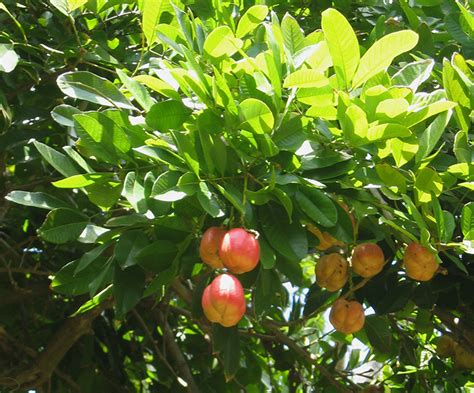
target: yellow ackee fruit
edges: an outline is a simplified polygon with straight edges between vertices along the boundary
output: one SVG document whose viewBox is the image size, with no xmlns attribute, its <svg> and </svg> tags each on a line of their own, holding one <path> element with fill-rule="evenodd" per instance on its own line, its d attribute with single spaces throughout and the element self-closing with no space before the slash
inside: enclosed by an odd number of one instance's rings
<svg viewBox="0 0 474 393">
<path fill-rule="evenodd" d="M 426 281 L 431 280 L 439 267 L 438 263 L 436 262 L 435 255 L 432 254 L 429 249 L 418 243 L 411 243 L 406 248 L 404 256 L 404 265 L 409 278 L 419 281 Z"/>
<path fill-rule="evenodd" d="M 316 281 L 319 286 L 333 292 L 339 290 L 346 284 L 348 277 L 348 263 L 346 259 L 339 254 L 335 253 L 333 253 L 322 256 L 317 263 L 316 268 Z"/>
<path fill-rule="evenodd" d="M 342 298 L 339 298 L 334 302 L 330 312 L 329 320 L 336 330 L 345 334 L 349 334 L 357 332 L 364 326 L 365 318 L 364 310 L 359 302 L 355 301 L 348 301 Z"/>
</svg>

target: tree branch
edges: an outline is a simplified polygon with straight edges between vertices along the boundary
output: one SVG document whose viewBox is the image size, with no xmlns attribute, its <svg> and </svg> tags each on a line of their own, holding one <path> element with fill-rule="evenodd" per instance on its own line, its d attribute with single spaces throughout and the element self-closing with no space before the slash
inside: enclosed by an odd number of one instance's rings
<svg viewBox="0 0 474 393">
<path fill-rule="evenodd" d="M 112 301 L 110 300 L 101 304 L 97 307 L 83 314 L 67 319 L 45 346 L 45 350 L 40 353 L 35 362 L 29 369 L 20 371 L 13 375 L 6 375 L 0 376 L 0 386 L 15 388 L 34 388 L 43 385 L 51 376 L 62 359 L 72 346 L 84 335 L 90 331 L 92 322 L 104 310 L 112 305 Z"/>
<path fill-rule="evenodd" d="M 197 393 L 200 391 L 196 383 L 190 370 L 186 360 L 183 355 L 176 341 L 173 333 L 163 312 L 160 309 L 156 314 L 159 323 L 162 328 L 163 332 L 163 339 L 167 349 L 171 357 L 174 361 L 174 363 L 180 374 L 187 385 L 186 388 L 188 392 L 193 393 Z"/>
<path fill-rule="evenodd" d="M 139 313 L 134 309 L 133 308 L 132 312 L 134 316 L 137 320 L 141 326 L 149 340 L 155 352 L 162 362 L 163 362 L 173 375 L 177 377 L 177 374 L 161 351 L 156 342 L 153 336 L 145 322 Z"/>
</svg>

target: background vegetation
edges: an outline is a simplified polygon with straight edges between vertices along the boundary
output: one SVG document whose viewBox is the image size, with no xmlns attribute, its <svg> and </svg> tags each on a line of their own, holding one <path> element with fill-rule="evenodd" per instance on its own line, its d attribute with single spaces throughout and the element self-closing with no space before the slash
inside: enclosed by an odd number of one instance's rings
<svg viewBox="0 0 474 393">
<path fill-rule="evenodd" d="M 264 392 L 356 391 L 455 392 L 471 389 L 474 346 L 474 201 L 474 175 L 472 139 L 474 19 L 469 2 L 449 0 L 286 1 L 150 0 L 4 0 L 0 5 L 0 253 L 0 391 L 97 392 Z M 201 233 L 211 225 L 243 226 L 258 232 L 263 254 L 257 270 L 238 276 L 247 292 L 248 313 L 237 327 L 224 329 L 205 321 L 200 304 L 201 293 L 214 273 L 199 260 L 198 247 Z M 368 281 L 354 274 L 340 293 L 327 292 L 315 284 L 314 263 L 325 253 L 307 226 L 328 232 L 345 245 L 334 248 L 348 256 L 355 244 L 369 240 L 382 246 L 387 262 L 382 272 Z M 364 329 L 354 335 L 341 335 L 328 324 L 326 311 L 340 294 L 362 301 L 367 315 Z M 407 278 L 402 266 L 404 245 L 417 240 L 437 254 L 440 271 L 431 281 L 420 283 Z M 449 336 L 465 350 L 464 360 L 436 349 L 441 336 Z"/>
</svg>

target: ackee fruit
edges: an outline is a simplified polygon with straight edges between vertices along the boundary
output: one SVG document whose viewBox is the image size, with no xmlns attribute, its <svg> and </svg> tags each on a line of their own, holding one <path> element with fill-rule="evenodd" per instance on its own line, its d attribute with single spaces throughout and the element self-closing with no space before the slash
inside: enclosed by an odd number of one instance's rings
<svg viewBox="0 0 474 393">
<path fill-rule="evenodd" d="M 235 228 L 228 231 L 223 237 L 218 254 L 224 265 L 229 271 L 235 274 L 241 274 L 253 270 L 258 264 L 260 257 L 260 248 L 259 243 L 254 234 L 251 233 L 242 228 Z"/>
<path fill-rule="evenodd" d="M 318 285 L 332 292 L 339 290 L 344 286 L 348 278 L 348 263 L 346 259 L 339 254 L 335 253 L 333 253 L 322 256 L 317 263 L 316 268 L 316 280 Z"/>
<path fill-rule="evenodd" d="M 221 274 L 214 279 L 204 290 L 202 298 L 202 307 L 205 315 L 209 321 L 220 324 L 225 327 L 230 327 L 238 324 L 245 313 L 246 305 L 243 288 L 241 284 L 237 278 L 229 274 Z"/>
<path fill-rule="evenodd" d="M 357 274 L 365 278 L 372 277 L 376 275 L 382 270 L 384 263 L 385 258 L 382 250 L 377 244 L 371 243 L 364 243 L 356 246 L 353 251 L 352 256 L 351 262 L 353 271 Z"/>
<path fill-rule="evenodd" d="M 226 229 L 222 227 L 209 227 L 204 233 L 201 240 L 199 249 L 199 253 L 202 260 L 204 262 L 213 268 L 223 268 L 224 264 L 218 254 L 219 249 L 223 238 L 226 233 Z"/>
<path fill-rule="evenodd" d="M 429 249 L 418 243 L 411 243 L 406 248 L 404 256 L 404 265 L 409 278 L 419 281 L 427 281 L 433 278 L 439 266 L 435 259 L 435 255 L 432 254 Z"/>
<path fill-rule="evenodd" d="M 365 318 L 364 310 L 359 302 L 355 301 L 348 301 L 342 298 L 338 298 L 333 304 L 330 312 L 329 319 L 331 323 L 336 330 L 345 334 L 349 334 L 357 332 L 364 326 Z"/>
</svg>

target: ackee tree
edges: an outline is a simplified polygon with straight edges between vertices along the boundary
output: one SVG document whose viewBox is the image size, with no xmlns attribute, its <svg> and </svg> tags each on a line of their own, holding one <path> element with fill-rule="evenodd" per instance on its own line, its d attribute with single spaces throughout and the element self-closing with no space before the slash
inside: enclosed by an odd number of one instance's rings
<svg viewBox="0 0 474 393">
<path fill-rule="evenodd" d="M 470 2 L 458 0 L 369 1 L 103 0 L 4 0 L 0 5 L 0 191 L 0 391 L 5 392 L 327 392 L 462 392 L 474 387 L 474 158 L 472 137 L 473 97 L 474 16 Z"/>
</svg>

